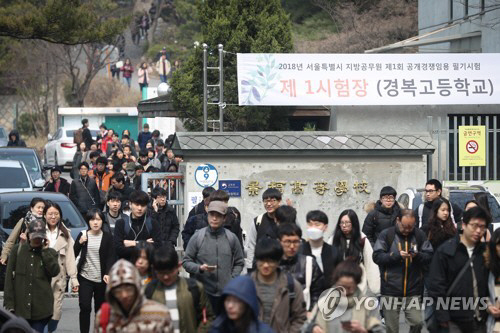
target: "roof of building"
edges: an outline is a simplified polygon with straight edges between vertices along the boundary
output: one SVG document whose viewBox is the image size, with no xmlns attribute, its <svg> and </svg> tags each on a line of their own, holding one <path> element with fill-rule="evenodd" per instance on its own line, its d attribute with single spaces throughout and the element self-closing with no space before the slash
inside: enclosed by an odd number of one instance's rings
<svg viewBox="0 0 500 333">
<path fill-rule="evenodd" d="M 301 132 L 220 132 L 213 133 L 187 132 L 178 132 L 172 146 L 175 152 L 180 152 L 184 155 L 212 155 L 216 153 L 220 154 L 259 155 L 265 154 L 270 155 L 290 155 L 295 153 L 314 155 L 324 154 L 333 155 L 357 155 L 362 154 L 385 155 L 420 155 L 432 153 L 434 149 L 431 136 L 427 133 L 395 134 L 372 134 L 329 132 L 314 132 L 305 131 Z"/>
<path fill-rule="evenodd" d="M 173 105 L 172 99 L 170 94 L 159 96 L 158 97 L 141 101 L 139 102 L 138 107 L 139 116 L 148 118 L 161 117 L 177 117 L 177 112 Z"/>
</svg>

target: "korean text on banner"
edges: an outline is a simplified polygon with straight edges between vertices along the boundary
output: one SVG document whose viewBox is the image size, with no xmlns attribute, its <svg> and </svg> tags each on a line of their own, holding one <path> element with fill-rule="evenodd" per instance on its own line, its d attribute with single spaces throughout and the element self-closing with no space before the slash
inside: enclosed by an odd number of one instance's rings
<svg viewBox="0 0 500 333">
<path fill-rule="evenodd" d="M 463 167 L 468 166 L 486 166 L 486 126 L 459 126 L 459 166 Z"/>
<path fill-rule="evenodd" d="M 500 54 L 487 53 L 477 54 L 243 54 L 239 53 L 237 57 L 238 91 L 239 105 L 411 105 L 482 104 L 500 104 Z"/>
</svg>

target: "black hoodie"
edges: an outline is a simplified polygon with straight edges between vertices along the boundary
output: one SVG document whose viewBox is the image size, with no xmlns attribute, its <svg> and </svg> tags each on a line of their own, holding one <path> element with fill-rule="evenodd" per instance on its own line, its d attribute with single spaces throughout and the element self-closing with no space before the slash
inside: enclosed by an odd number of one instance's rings
<svg viewBox="0 0 500 333">
<path fill-rule="evenodd" d="M 16 130 L 12 130 L 9 134 L 9 140 L 7 146 L 18 147 L 26 147 L 26 145 L 24 141 L 20 139 L 20 136 L 18 131 Z M 15 140 L 13 141 L 12 142 L 11 136 L 15 136 Z"/>
</svg>

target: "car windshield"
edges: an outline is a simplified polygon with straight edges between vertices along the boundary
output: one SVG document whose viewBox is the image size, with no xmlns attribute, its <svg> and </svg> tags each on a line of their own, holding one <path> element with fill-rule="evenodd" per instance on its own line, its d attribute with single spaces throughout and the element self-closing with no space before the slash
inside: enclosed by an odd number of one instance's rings
<svg viewBox="0 0 500 333">
<path fill-rule="evenodd" d="M 29 208 L 30 201 L 25 201 L 5 202 L 0 204 L 1 216 L 1 221 L 3 229 L 13 229 L 16 224 L 21 218 L 25 216 Z M 85 227 L 85 225 L 78 213 L 69 201 L 60 201 L 56 203 L 61 207 L 63 214 L 63 221 L 65 225 L 69 228 L 80 228 Z"/>
<path fill-rule="evenodd" d="M 30 188 L 30 183 L 25 172 L 22 168 L 18 167 L 0 167 L 0 173 L 1 177 L 0 182 L 0 188 L 6 189 L 9 188 Z"/>
<path fill-rule="evenodd" d="M 451 192 L 451 201 L 462 209 L 464 209 L 467 201 L 475 199 L 473 194 L 478 192 L 463 192 Z M 494 196 L 487 192 L 489 206 L 492 214 L 493 222 L 500 222 L 500 209 L 499 205 Z"/>
<path fill-rule="evenodd" d="M 34 152 L 31 151 L 19 153 L 19 152 L 15 153 L 15 154 L 7 148 L 7 149 L 0 151 L 0 159 L 15 160 L 23 162 L 28 172 L 38 172 L 40 171 L 39 166 L 37 162 L 37 158 Z M 2 174 L 2 178 L 6 178 L 3 176 Z"/>
<path fill-rule="evenodd" d="M 74 137 L 74 132 L 77 130 L 66 130 L 66 135 L 69 139 L 70 138 Z M 93 138 L 96 138 L 99 133 L 99 131 L 97 130 L 90 130 L 91 134 Z"/>
</svg>

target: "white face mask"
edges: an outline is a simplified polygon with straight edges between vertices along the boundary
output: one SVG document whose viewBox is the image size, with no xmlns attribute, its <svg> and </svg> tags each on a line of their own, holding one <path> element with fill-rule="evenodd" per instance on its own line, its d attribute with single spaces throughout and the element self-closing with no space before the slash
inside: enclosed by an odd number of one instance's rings
<svg viewBox="0 0 500 333">
<path fill-rule="evenodd" d="M 320 229 L 316 228 L 307 228 L 307 230 L 306 232 L 309 239 L 314 240 L 318 240 L 322 238 L 323 236 L 324 231 Z"/>
</svg>

